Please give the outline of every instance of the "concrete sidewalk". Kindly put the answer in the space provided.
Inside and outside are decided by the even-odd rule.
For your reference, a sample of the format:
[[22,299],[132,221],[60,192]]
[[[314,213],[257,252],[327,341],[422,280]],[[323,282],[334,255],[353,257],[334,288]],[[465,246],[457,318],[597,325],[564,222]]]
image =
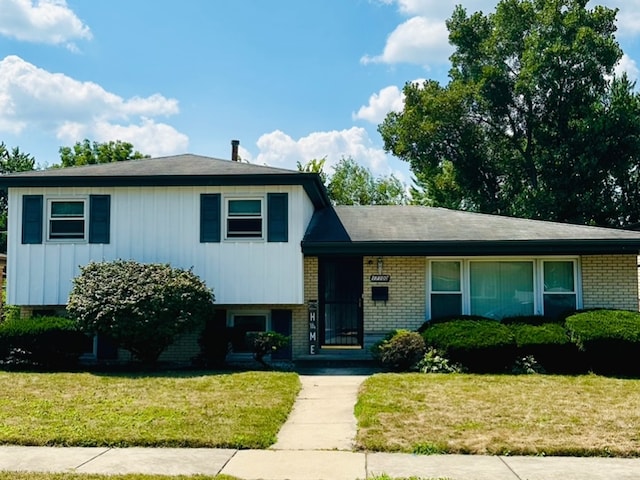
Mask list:
[[353,409],[359,387],[367,375],[338,375],[334,372],[330,375],[300,375],[302,389],[287,421],[280,430],[276,444],[266,450],[143,448],[69,448],[0,446],[0,471],[38,471],[112,474],[138,473],[173,475],[207,475],[226,474],[246,480],[262,479],[267,480],[348,480],[365,479],[384,474],[394,477],[446,478],[456,480],[640,480],[640,459],[552,457],[524,457],[441,455],[423,456],[400,454],[353,452],[356,424]]
[[138,473],[172,475],[206,475],[227,474],[246,480],[319,480],[323,479],[340,480],[364,479],[385,473],[392,477],[446,478],[454,480],[638,480],[640,476],[640,459],[552,457],[521,457],[444,455],[420,456],[405,454],[371,453],[336,451],[195,449],[94,448],[21,447],[5,446],[0,448],[0,471],[35,471],[110,474]]

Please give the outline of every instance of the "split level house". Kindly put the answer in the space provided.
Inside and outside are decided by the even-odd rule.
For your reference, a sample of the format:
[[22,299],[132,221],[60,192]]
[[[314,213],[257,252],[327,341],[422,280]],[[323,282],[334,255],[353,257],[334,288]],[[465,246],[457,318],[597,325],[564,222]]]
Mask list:
[[[273,330],[292,336],[288,358],[367,356],[372,344],[394,328],[418,329],[426,320],[446,315],[471,314],[497,318],[520,315],[556,315],[567,310],[600,307],[638,311],[638,283],[637,260],[640,247],[640,232],[563,224],[417,206],[332,206],[319,175],[188,154],[167,157],[29,172],[0,176],[0,186],[8,191],[7,303],[20,306],[24,315],[63,309],[79,267],[93,261],[129,259],[191,269],[214,290],[216,310],[214,321],[241,331]],[[196,334],[185,336],[163,354],[161,359],[187,361],[199,352]],[[242,352],[247,346],[235,341],[234,350]],[[102,356],[100,345],[95,342],[93,355]]]

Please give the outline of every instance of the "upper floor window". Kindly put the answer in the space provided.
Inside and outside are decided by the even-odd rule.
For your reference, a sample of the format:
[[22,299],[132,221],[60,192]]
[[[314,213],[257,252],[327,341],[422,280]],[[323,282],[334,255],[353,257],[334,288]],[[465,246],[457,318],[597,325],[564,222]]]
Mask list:
[[227,199],[226,238],[232,239],[241,238],[263,238],[263,200],[260,198],[244,199]]
[[63,200],[48,200],[48,240],[82,240],[86,238],[86,202],[84,199],[78,200]]

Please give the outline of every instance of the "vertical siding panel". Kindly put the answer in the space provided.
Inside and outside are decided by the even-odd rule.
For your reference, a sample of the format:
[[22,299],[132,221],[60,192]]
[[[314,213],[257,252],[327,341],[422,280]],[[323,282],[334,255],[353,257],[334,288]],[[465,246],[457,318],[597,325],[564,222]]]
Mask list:
[[[79,266],[94,261],[121,259],[135,259],[139,261],[169,263],[177,267],[192,268],[213,290],[218,304],[303,304],[303,258],[299,245],[314,208],[301,186],[251,186],[246,187],[152,187],[144,188],[112,187],[98,188],[44,188],[12,189],[10,197],[10,214],[8,274],[10,278],[8,287],[9,301],[18,305],[66,304],[71,286],[71,281],[79,272]],[[111,244],[66,244],[20,245],[21,194],[69,195],[111,194]],[[271,192],[289,194],[289,241],[281,243],[242,241],[223,241],[217,244],[199,244],[199,197],[201,193],[242,194],[266,195]]]

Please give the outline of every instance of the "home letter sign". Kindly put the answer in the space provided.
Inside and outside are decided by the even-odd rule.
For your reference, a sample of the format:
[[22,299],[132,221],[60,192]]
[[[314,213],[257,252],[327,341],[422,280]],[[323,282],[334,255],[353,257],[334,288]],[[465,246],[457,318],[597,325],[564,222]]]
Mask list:
[[309,354],[314,356],[317,352],[318,337],[317,306],[317,301],[310,301],[309,304]]

